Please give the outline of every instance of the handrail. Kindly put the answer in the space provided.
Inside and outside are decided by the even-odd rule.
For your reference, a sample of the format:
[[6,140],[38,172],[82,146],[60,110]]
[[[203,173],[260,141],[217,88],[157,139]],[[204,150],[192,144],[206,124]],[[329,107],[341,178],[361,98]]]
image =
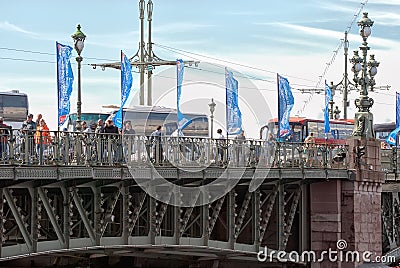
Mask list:
[[348,146],[339,144],[317,144],[311,148],[300,142],[287,142],[267,141],[260,139],[216,139],[196,137],[171,137],[163,136],[156,139],[152,137],[141,135],[69,132],[61,131],[30,131],[10,130],[6,132],[0,130],[0,165],[28,165],[33,166],[37,165],[58,166],[114,166],[118,165],[137,166],[149,166],[206,167],[212,165],[224,167],[280,168],[333,168],[346,169],[348,165]]

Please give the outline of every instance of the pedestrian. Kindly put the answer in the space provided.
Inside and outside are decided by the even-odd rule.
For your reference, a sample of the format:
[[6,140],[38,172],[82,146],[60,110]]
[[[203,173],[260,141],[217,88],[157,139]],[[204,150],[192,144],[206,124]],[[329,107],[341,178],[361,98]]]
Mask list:
[[83,121],[82,124],[82,132],[85,133],[92,133],[92,132],[91,128],[87,126],[87,122],[85,121]]
[[50,132],[48,127],[44,119],[42,117],[39,121],[39,124],[34,135],[34,138],[36,146],[36,150],[39,157],[39,164],[42,164],[43,157],[43,153],[44,151],[51,142]]
[[[122,152],[120,153],[120,150],[117,150],[122,146],[117,146],[120,144],[119,141],[119,130],[114,124],[113,120],[111,119],[107,119],[106,121],[106,125],[103,130],[103,133],[106,134],[108,143],[109,144],[111,143],[111,152],[113,155],[114,162],[118,162],[119,160],[119,155],[121,154],[122,156]],[[110,148],[110,146],[107,146],[107,148]]]
[[306,163],[306,167],[308,164],[311,168],[313,163],[313,159],[315,156],[315,140],[313,132],[311,132],[306,138],[304,141],[304,144],[307,152]]
[[275,159],[275,147],[276,143],[275,142],[275,138],[272,132],[269,132],[267,140],[267,165],[271,164],[272,163],[273,167],[276,162],[277,159]]
[[103,133],[104,125],[103,126],[103,121],[100,117],[97,122],[97,127],[96,125],[95,133]]
[[151,133],[150,139],[152,144],[153,152],[153,159],[155,162],[156,163],[161,163],[163,160],[163,156],[162,139],[162,134],[161,132],[162,126],[157,126],[156,130]]
[[235,138],[235,142],[236,160],[236,164],[239,166],[245,166],[246,157],[245,156],[245,144],[244,144],[246,139],[244,130],[242,130]]
[[42,114],[39,113],[37,116],[37,118],[35,122],[37,127],[38,125],[39,127],[40,121],[42,118]]
[[122,134],[123,146],[124,154],[127,160],[130,161],[132,158],[133,154],[135,154],[135,138],[134,133],[135,135],[135,131],[132,126],[131,121],[127,120],[129,121],[125,121],[125,122],[122,129]]
[[217,159],[218,163],[222,165],[225,161],[225,155],[224,151],[225,143],[225,138],[223,134],[222,133],[222,129],[218,129],[217,132],[217,138],[216,136],[217,142],[216,141],[217,149]]
[[126,134],[131,135],[135,134],[135,131],[132,126],[131,121],[130,122],[129,120],[124,123],[122,131],[122,135]]
[[34,134],[36,131],[37,126],[36,124],[33,120],[33,114],[29,114],[26,121],[24,121],[21,127],[22,142],[21,143],[22,148],[21,152],[26,154],[25,155],[25,162],[27,159],[29,163],[29,157],[31,157],[35,155],[34,141]]
[[3,117],[0,117],[0,160],[2,161],[6,159],[7,149],[8,138],[10,133],[10,131],[9,133],[10,127],[5,124],[4,121]]

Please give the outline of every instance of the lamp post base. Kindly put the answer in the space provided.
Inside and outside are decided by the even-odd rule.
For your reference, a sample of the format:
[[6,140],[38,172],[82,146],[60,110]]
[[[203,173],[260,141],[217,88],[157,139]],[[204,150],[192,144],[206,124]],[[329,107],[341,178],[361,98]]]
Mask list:
[[352,135],[353,136],[358,137],[371,138],[375,138],[373,127],[373,114],[370,112],[356,112],[355,114],[354,125],[354,129]]

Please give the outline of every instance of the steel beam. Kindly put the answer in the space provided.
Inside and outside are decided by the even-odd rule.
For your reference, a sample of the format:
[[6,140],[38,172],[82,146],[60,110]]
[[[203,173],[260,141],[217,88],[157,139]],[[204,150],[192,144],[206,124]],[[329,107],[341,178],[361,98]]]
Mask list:
[[129,232],[129,212],[128,212],[130,208],[129,191],[129,187],[127,186],[122,186],[121,190],[122,194],[122,233],[123,243],[127,245],[128,244]]
[[53,209],[50,204],[48,198],[44,192],[42,187],[38,187],[36,188],[40,198],[44,206],[50,221],[56,233],[58,239],[62,245],[65,245],[65,241],[66,241],[65,237],[58,222],[58,221],[55,216],[54,213]]
[[32,252],[33,248],[33,244],[32,239],[22,219],[17,206],[14,201],[9,189],[7,188],[3,188],[3,193],[6,200],[15,219],[19,229],[27,245],[30,252]]
[[278,240],[278,249],[280,250],[284,250],[285,248],[284,241],[285,225],[284,227],[285,221],[285,209],[284,202],[285,202],[284,198],[285,192],[284,188],[285,186],[282,181],[282,178],[278,183],[278,196],[277,217],[277,233],[278,237],[277,242]]
[[96,245],[96,237],[93,229],[88,218],[85,210],[82,205],[81,201],[78,195],[77,190],[78,189],[74,188],[72,190],[72,195],[74,203],[78,210],[80,217],[81,215],[81,220],[82,220],[88,233],[91,240],[94,245]]
[[6,219],[4,211],[4,200],[3,189],[0,189],[0,257],[4,256],[2,255],[2,251],[3,245],[5,239],[4,235],[5,231],[5,227],[4,226]]
[[39,233],[40,231],[39,232],[38,208],[39,204],[38,199],[38,194],[37,187],[29,187],[28,189],[30,193],[31,197],[31,230],[32,246],[32,250],[33,252],[37,252],[37,245]]

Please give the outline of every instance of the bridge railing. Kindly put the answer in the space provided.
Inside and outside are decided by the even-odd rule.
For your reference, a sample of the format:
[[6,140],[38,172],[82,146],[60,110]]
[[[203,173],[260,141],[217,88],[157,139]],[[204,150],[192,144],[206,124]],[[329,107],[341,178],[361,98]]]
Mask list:
[[193,137],[150,137],[139,135],[129,135],[86,133],[55,131],[47,132],[11,130],[7,132],[0,132],[0,164],[7,165],[60,165],[64,166],[77,165],[99,165],[106,166],[125,165],[142,166],[146,165],[183,166],[200,167],[214,165],[225,167],[268,167],[291,168],[339,168],[346,169],[348,165],[348,147],[344,145],[318,144],[310,146],[303,143],[281,142],[268,142],[264,140],[248,139],[244,140],[234,139],[216,139]]

